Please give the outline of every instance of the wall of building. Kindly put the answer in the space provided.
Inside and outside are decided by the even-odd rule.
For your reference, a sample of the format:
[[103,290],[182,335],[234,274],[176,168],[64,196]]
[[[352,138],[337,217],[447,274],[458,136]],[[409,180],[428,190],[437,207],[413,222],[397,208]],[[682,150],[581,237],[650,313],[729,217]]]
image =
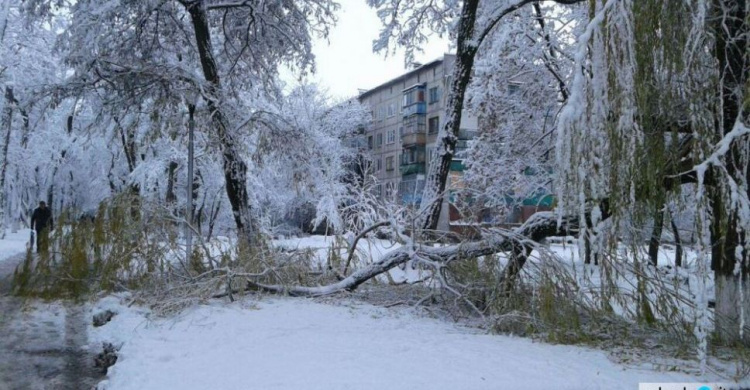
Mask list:
[[[446,54],[442,59],[423,65],[391,81],[363,93],[360,97],[361,103],[371,108],[372,122],[365,130],[365,138],[368,144],[367,149],[372,159],[372,172],[380,184],[377,190],[380,196],[389,196],[402,202],[415,204],[420,202],[424,179],[429,168],[429,162],[435,155],[438,131],[445,123],[445,110],[450,82],[455,56]],[[417,115],[409,115],[415,107],[407,105],[407,116],[404,115],[404,91],[411,91],[414,87],[424,92],[424,112]],[[478,126],[476,118],[464,112],[462,116],[461,133],[468,137],[475,134]],[[447,230],[449,217],[448,207],[445,203],[439,228]],[[417,134],[413,134],[414,124],[424,122],[424,131]]]

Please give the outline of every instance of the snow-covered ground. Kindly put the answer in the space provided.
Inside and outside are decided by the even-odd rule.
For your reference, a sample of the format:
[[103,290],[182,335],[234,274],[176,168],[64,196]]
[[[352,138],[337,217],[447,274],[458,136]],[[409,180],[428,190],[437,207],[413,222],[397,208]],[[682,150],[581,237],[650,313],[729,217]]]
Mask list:
[[15,269],[18,263],[21,262],[22,254],[26,251],[26,247],[29,242],[30,234],[30,229],[22,229],[15,233],[11,233],[8,231],[5,238],[0,240],[0,285],[3,283],[8,283],[8,279]]
[[4,260],[15,256],[24,252],[29,241],[30,237],[30,229],[22,229],[15,233],[7,232],[5,239],[0,239],[0,263]]
[[627,368],[610,361],[605,352],[579,347],[549,345],[515,337],[487,335],[453,324],[418,316],[407,309],[387,309],[347,301],[334,305],[303,299],[266,297],[259,301],[246,300],[230,304],[219,302],[194,308],[173,319],[150,319],[146,310],[123,307],[114,297],[102,301],[97,309],[110,308],[119,313],[110,324],[90,330],[92,342],[113,341],[122,345],[118,362],[109,370],[109,379],[100,385],[100,389],[114,390],[177,389],[450,389],[487,389],[510,388],[537,389],[637,389],[639,382],[691,382],[716,380],[712,377],[702,378],[676,372],[660,372],[651,367]]
[[[121,346],[119,361],[109,371],[108,378],[99,388],[111,390],[144,389],[415,389],[496,389],[502,387],[533,389],[635,389],[639,382],[707,382],[727,379],[710,374],[700,377],[696,363],[645,358],[639,365],[624,366],[611,360],[606,352],[582,347],[552,345],[515,337],[491,335],[455,324],[425,317],[408,308],[384,308],[345,299],[323,302],[310,299],[267,297],[247,298],[234,303],[219,301],[190,309],[175,318],[155,318],[147,309],[123,306],[119,297],[104,298],[90,314],[109,308],[119,314],[105,327],[89,329],[90,348],[99,349],[103,341]],[[291,249],[310,248],[319,264],[326,262],[333,237],[312,236],[299,239],[277,240],[274,245]],[[396,247],[386,241],[375,240],[359,244],[358,249],[363,262],[375,261],[383,254]],[[549,248],[574,269],[581,266],[576,247],[553,244]],[[391,273],[394,280],[415,279],[419,270],[395,269]],[[668,251],[662,254],[665,262],[674,257]]]

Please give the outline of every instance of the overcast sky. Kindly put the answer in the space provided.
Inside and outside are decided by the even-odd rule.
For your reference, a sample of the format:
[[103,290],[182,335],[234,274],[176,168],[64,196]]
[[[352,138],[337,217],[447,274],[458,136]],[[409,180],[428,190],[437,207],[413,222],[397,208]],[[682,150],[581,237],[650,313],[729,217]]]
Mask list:
[[[396,55],[385,58],[383,54],[372,53],[372,41],[377,38],[381,25],[375,10],[367,6],[365,0],[341,0],[337,26],[332,30],[328,42],[321,40],[316,41],[313,48],[317,61],[317,73],[311,79],[328,88],[333,97],[344,98],[356,95],[358,88],[370,89],[404,73],[404,56],[402,51]],[[436,37],[424,49],[424,54],[417,53],[416,60],[424,63],[440,57],[449,50],[449,41]]]

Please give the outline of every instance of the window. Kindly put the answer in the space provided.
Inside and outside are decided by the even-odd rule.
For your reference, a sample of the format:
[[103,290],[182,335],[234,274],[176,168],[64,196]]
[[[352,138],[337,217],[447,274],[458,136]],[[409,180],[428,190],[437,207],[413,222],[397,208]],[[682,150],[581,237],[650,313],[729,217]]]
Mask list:
[[378,119],[381,120],[383,120],[385,117],[385,108],[386,107],[383,106],[379,107]]
[[382,170],[382,159],[380,158],[377,159],[376,168],[377,168],[376,171],[379,172]]
[[371,135],[369,136],[368,137],[368,149],[373,149],[373,136]]
[[389,117],[393,117],[395,114],[396,110],[395,103],[390,103],[388,106],[387,116]]
[[516,84],[509,84],[508,87],[508,95],[513,95],[519,92],[520,90],[520,86]]
[[378,133],[376,136],[376,147],[381,147],[383,143],[383,135],[382,133]]
[[435,103],[439,101],[439,96],[438,87],[434,87],[429,89],[429,103],[431,104]]
[[377,197],[382,197],[382,186],[383,185],[379,184],[375,187],[375,193]]
[[393,171],[394,169],[394,157],[392,156],[390,156],[386,158],[386,171]]
[[385,196],[388,198],[392,197],[395,193],[396,184],[393,182],[387,182],[386,185],[386,192]]
[[430,134],[438,133],[439,129],[439,117],[431,117],[433,118],[429,118],[428,125],[428,130]]
[[401,155],[401,164],[404,165],[417,164],[421,164],[425,162],[425,153],[424,149],[420,148],[409,148],[405,149]]
[[386,142],[387,144],[391,144],[395,143],[395,130],[388,130],[387,133]]
[[423,134],[426,130],[425,118],[420,115],[416,115],[406,118],[403,122],[403,130],[402,135],[407,134]]
[[403,137],[404,132],[404,128],[405,127],[401,126],[399,128],[399,137]]
[[403,106],[405,107],[415,103],[424,102],[424,91],[423,87],[418,87],[420,88],[413,89],[405,93],[403,97]]

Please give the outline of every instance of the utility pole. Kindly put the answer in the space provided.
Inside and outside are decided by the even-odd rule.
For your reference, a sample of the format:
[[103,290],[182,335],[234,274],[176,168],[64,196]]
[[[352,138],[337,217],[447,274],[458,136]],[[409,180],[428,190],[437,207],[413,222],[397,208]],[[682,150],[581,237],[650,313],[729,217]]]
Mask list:
[[195,123],[194,119],[195,107],[195,103],[188,103],[188,109],[189,113],[188,156],[187,182],[186,189],[186,211],[185,215],[186,221],[185,230],[186,242],[186,256],[187,266],[190,266],[192,251],[192,229],[191,225],[193,220],[193,195],[194,179],[193,175],[194,153],[194,133]]

